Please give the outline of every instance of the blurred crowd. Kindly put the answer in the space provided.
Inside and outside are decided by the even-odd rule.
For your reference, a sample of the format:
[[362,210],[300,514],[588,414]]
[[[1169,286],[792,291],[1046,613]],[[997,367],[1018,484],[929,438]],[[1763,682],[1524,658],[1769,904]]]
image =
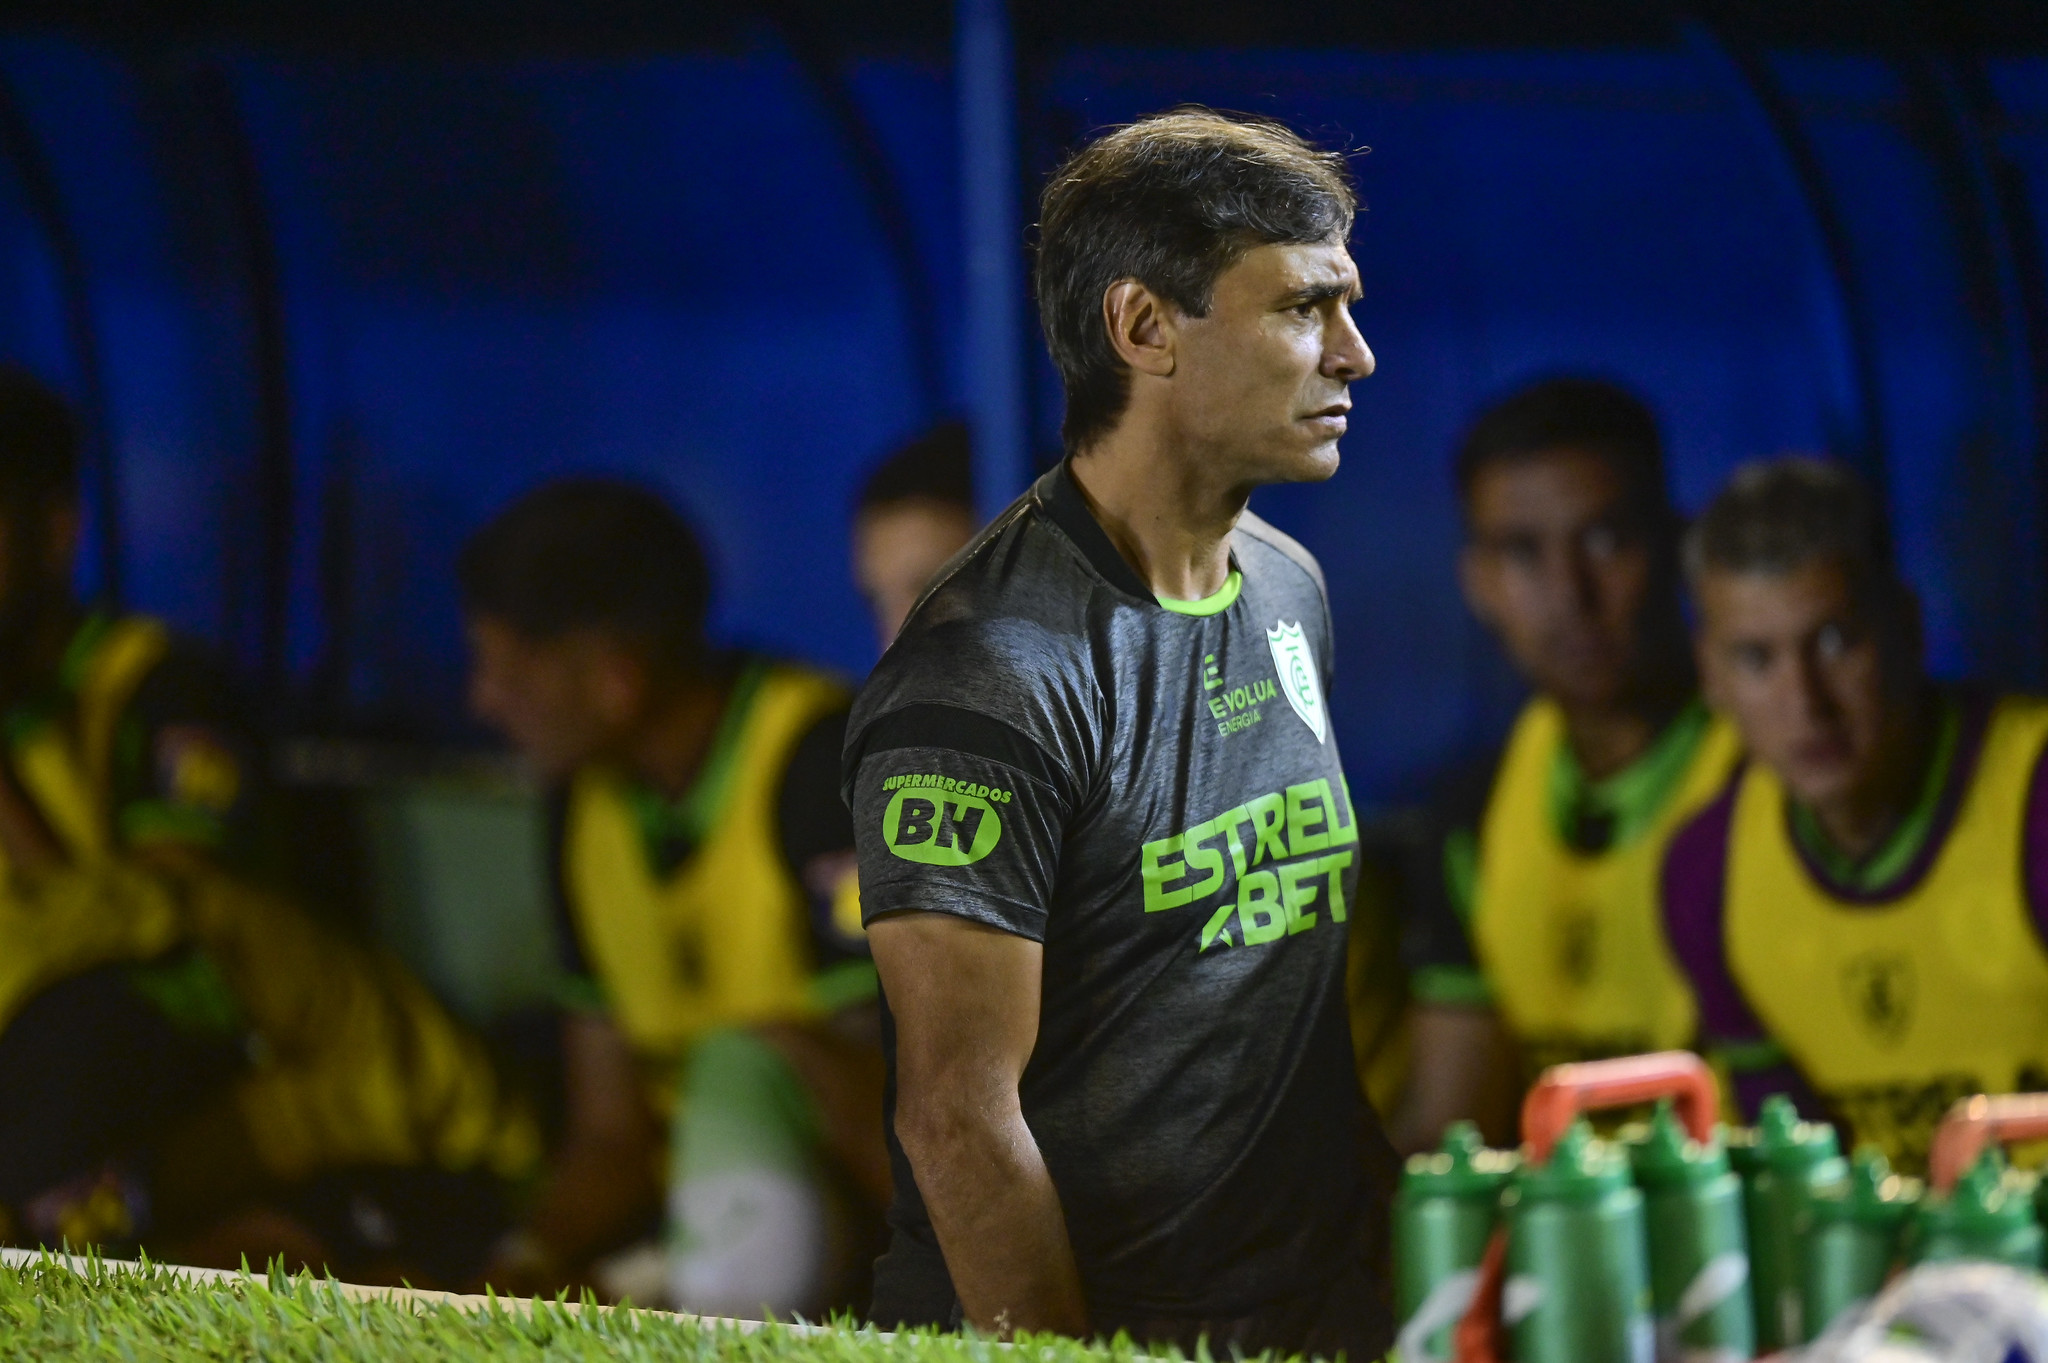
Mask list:
[[[207,653],[154,619],[79,601],[71,586],[81,527],[75,425],[60,400],[24,374],[0,378],[0,1238],[226,1266],[278,1257],[360,1280],[522,1293],[588,1287],[607,1297],[740,1316],[860,1310],[894,1177],[882,1136],[884,1014],[864,940],[840,758],[851,687],[804,663],[721,649],[706,636],[710,565],[684,516],[647,487],[595,478],[556,481],[506,506],[460,553],[474,713],[510,742],[545,788],[559,983],[540,1047],[513,1052],[464,1024],[390,952],[310,907],[251,706]],[[1460,1117],[1508,1144],[1525,1083],[1557,1061],[1693,1047],[1714,1063],[1731,1117],[1780,1092],[1914,1171],[1945,1107],[1963,1095],[2048,1086],[2048,702],[1928,680],[1913,595],[1896,570],[1878,500],[1843,464],[1789,457],[1744,466],[1689,525],[1671,503],[1656,416],[1619,386],[1568,376],[1517,390],[1477,416],[1447,466],[1464,516],[1461,587],[1530,690],[1510,735],[1485,763],[1446,773],[1423,815],[1382,821],[1351,919],[1349,990],[1359,1077],[1403,1152],[1429,1148]],[[850,509],[855,573],[883,645],[978,524],[965,428],[949,424],[883,461]]]

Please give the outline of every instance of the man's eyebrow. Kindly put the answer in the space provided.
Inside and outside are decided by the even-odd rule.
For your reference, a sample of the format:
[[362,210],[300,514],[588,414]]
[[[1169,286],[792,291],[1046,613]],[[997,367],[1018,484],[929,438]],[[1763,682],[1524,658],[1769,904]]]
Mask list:
[[1353,297],[1356,286],[1350,282],[1333,280],[1319,283],[1307,284],[1284,295],[1280,305],[1284,307],[1292,307],[1307,303],[1319,303],[1331,300],[1348,301]]

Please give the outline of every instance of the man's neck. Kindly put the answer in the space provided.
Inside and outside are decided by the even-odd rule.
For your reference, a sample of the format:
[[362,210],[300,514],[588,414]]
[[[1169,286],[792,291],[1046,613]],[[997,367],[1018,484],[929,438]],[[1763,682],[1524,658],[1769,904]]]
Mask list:
[[687,792],[699,776],[730,695],[732,678],[726,669],[713,669],[670,681],[650,705],[648,713],[626,744],[625,764],[637,778],[670,799],[677,799]]
[[1199,475],[1198,461],[1187,460],[1159,436],[1134,430],[1128,421],[1069,463],[1074,483],[1113,545],[1157,596],[1180,600],[1200,600],[1224,588],[1230,571],[1228,540],[1246,506],[1250,489],[1224,486]]
[[1862,861],[1876,852],[1907,818],[1926,783],[1940,731],[1938,702],[1932,695],[1922,695],[1905,708],[1899,722],[1888,733],[1870,779],[1834,798],[1813,804],[1809,809],[1820,831],[1834,849],[1853,861]]

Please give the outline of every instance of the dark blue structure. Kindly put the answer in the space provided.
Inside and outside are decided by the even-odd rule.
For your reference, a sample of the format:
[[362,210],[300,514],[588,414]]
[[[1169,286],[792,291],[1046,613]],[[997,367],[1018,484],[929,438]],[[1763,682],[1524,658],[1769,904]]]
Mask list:
[[[699,22],[625,4],[571,11],[532,4],[432,13],[310,7],[291,31],[229,4],[181,27],[111,26],[63,9],[0,36],[0,356],[44,372],[77,398],[93,435],[95,544],[86,582],[213,638],[293,701],[281,723],[438,739],[459,735],[462,653],[449,565],[464,535],[519,488],[568,469],[623,470],[670,486],[706,532],[720,568],[718,624],[725,635],[862,672],[873,648],[846,566],[846,504],[864,469],[898,441],[975,398],[961,308],[966,262],[948,15],[913,5],[855,32],[787,7]],[[1419,5],[1371,21],[1313,5],[1288,19],[1141,6],[1136,18],[1028,9],[1017,28],[1019,160],[1027,185],[1089,128],[1187,100],[1268,113],[1360,152],[1362,328],[1378,354],[1334,486],[1264,493],[1261,510],[1308,542],[1329,569],[1342,649],[1334,706],[1360,797],[1398,798],[1428,766],[1496,731],[1515,695],[1455,596],[1449,448],[1478,402],[1525,377],[1566,368],[1605,372],[1640,388],[1664,415],[1682,501],[1695,506],[1739,459],[1791,449],[1836,451],[1883,480],[1941,673],[2048,685],[2048,40],[2015,22],[1964,33],[1799,29],[1615,6],[1561,32],[1431,21]],[[1056,450],[1058,391],[1034,341],[1028,443],[1042,461]]]

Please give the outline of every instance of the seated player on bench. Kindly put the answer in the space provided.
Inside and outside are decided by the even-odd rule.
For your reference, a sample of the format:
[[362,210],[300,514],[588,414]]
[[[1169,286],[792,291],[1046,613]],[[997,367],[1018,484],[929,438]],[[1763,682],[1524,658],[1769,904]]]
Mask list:
[[[850,818],[837,792],[848,695],[842,684],[803,666],[713,651],[703,634],[710,576],[694,532],[658,495],[626,483],[578,479],[546,486],[519,500],[473,538],[460,563],[474,655],[472,703],[560,787],[555,823],[563,944],[575,989],[564,1025],[566,1126],[549,1181],[522,1235],[504,1248],[492,1280],[526,1288],[572,1281],[658,1224],[667,1194],[667,1300],[694,1311],[726,1315],[809,1313],[857,1299],[871,1249],[860,1227],[878,1228],[889,1179],[880,1128],[881,1072],[874,976],[860,925]],[[671,1151],[666,1189],[660,1164],[664,1138]],[[647,1305],[659,1282],[629,1292]],[[625,1282],[616,1260],[602,1278]]]
[[1746,1117],[1768,1092],[1791,1091],[1811,1115],[1840,1121],[1852,1141],[1877,1143],[1904,1170],[1922,1170],[1934,1126],[1955,1098],[2048,1086],[2048,768],[2048,702],[1931,683],[1924,670],[1917,603],[1894,567],[1878,503],[1862,480],[1842,465],[1795,457],[1742,468],[1692,529],[1686,563],[1699,608],[1698,652],[1707,695],[1738,727],[1753,756],[1736,781],[1672,842],[1662,880],[1669,936],[1698,991],[1703,1047],[1725,1068]]
[[1395,1126],[1397,1146],[1432,1146],[1450,1119],[1476,1117],[1496,1142],[1510,1141],[1521,1084],[1547,1064],[1685,1045],[1694,1032],[1693,1003],[1660,935],[1655,882],[1669,835],[1721,787],[1736,758],[1734,738],[1698,701],[1680,601],[1679,518],[1669,501],[1659,434],[1652,414],[1631,394],[1603,381],[1560,377],[1517,391],[1482,414],[1466,438],[1455,465],[1466,534],[1459,571],[1467,600],[1535,692],[1496,759],[1448,786],[1436,805],[1421,864],[1408,877],[1407,963],[1412,973],[1414,1062],[1408,1100]]
[[69,588],[79,529],[76,435],[64,403],[27,374],[0,371],[0,1020],[0,1240],[126,1249],[140,1242],[184,1260],[261,1261],[272,1252],[351,1274],[454,1283],[474,1272],[507,1221],[497,1176],[522,1176],[539,1152],[533,1124],[500,1088],[485,1053],[395,961],[340,939],[260,883],[256,829],[266,821],[259,767],[231,691],[201,653],[154,618],[83,607]]

